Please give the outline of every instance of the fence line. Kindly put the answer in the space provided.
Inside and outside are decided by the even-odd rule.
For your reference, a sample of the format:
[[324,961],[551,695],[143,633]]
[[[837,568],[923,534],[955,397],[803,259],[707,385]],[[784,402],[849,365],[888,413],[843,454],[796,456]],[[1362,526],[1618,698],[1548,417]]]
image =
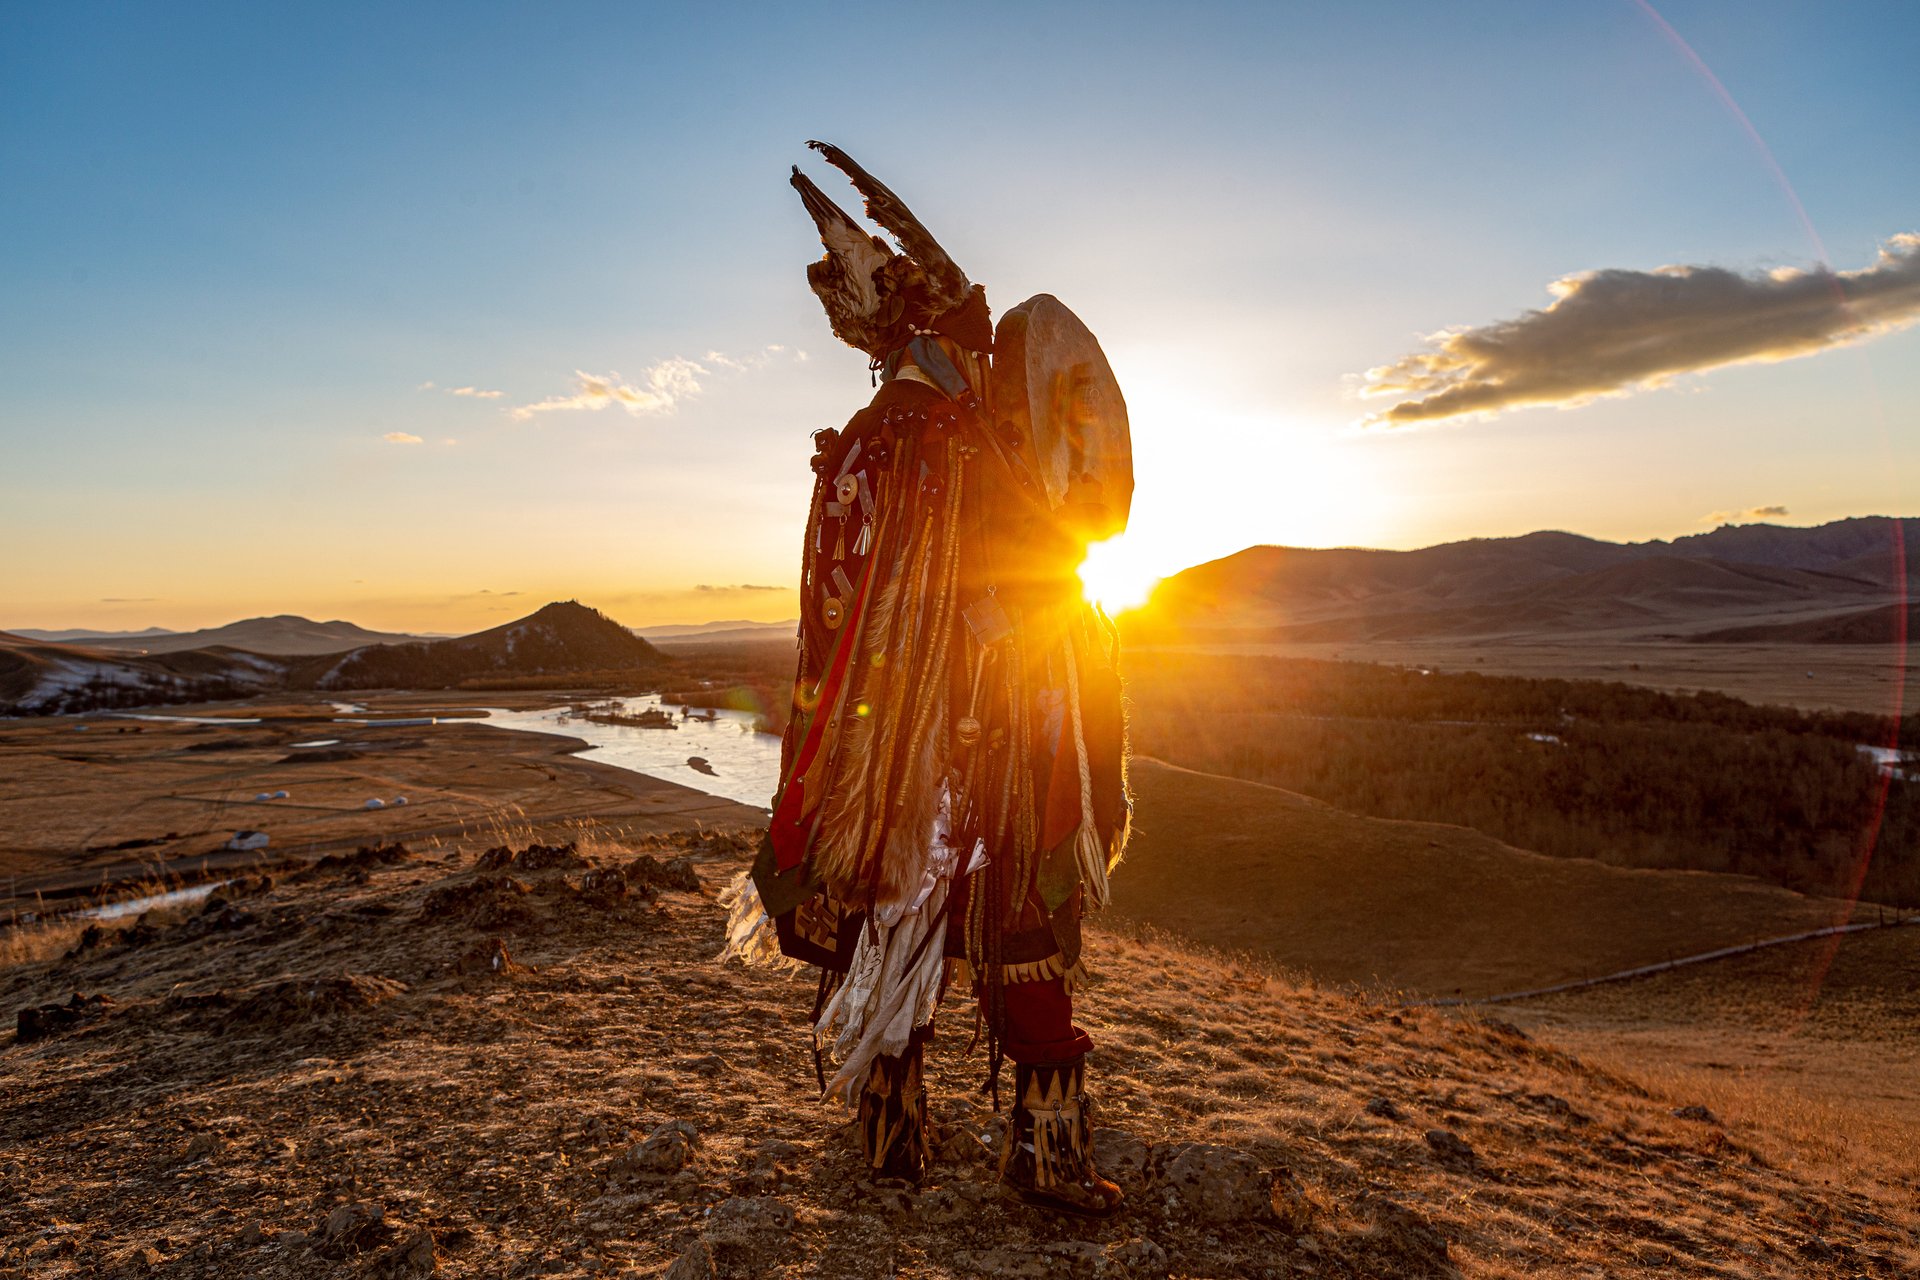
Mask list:
[[1754,952],[1772,947],[1844,934],[1905,926],[1920,923],[1920,914],[1892,919],[1835,926],[1728,947],[1619,971],[1601,976],[1579,979],[1548,986],[1481,997],[1449,997],[1407,1002],[1410,1007],[1451,1007],[1512,1002],[1641,977],[1706,962]]

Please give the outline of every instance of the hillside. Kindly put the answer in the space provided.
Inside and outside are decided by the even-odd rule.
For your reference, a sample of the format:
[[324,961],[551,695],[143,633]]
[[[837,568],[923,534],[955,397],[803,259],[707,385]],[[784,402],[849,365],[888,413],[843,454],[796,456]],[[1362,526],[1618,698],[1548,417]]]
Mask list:
[[1622,633],[1687,633],[1736,622],[1749,625],[1881,604],[1904,593],[1920,569],[1920,557],[1901,559],[1899,536],[1920,544],[1920,521],[1872,517],[1801,529],[1766,525],[1731,527],[1668,542],[1617,544],[1555,531],[1451,543],[1410,551],[1255,547],[1181,572],[1161,583],[1148,607],[1123,622],[1135,638],[1152,642],[1255,639],[1314,642]]
[[[370,644],[340,652],[263,654],[222,645],[152,653],[132,653],[109,647],[53,644],[0,636],[0,714],[50,714],[235,698],[279,690],[340,690],[378,688],[446,689],[472,683],[636,675],[661,669],[669,662],[657,649],[599,612],[572,601],[547,605],[532,615],[473,635],[441,640]],[[288,644],[300,629],[286,619],[265,619],[268,629]],[[321,628],[352,627],[328,622]]]
[[71,955],[0,968],[0,1001],[31,1013],[32,1039],[0,1033],[0,1269],[60,1278],[152,1273],[207,1277],[609,1275],[844,1277],[1246,1276],[1392,1277],[1897,1275],[1920,1265],[1908,1224],[1917,1187],[1911,1170],[1823,1153],[1788,1119],[1723,1120],[1679,1093],[1587,1064],[1506,1024],[1330,993],[1170,943],[1091,932],[1100,977],[1076,1002],[1094,1040],[1100,1161],[1131,1195],[1127,1209],[1105,1223],[1050,1218],[997,1196],[992,1153],[1002,1122],[977,1094],[984,1061],[962,1055],[971,1016],[955,1001],[928,1059],[937,1152],[928,1184],[915,1191],[863,1179],[846,1119],[816,1102],[803,1022],[813,983],[715,965],[723,918],[712,894],[747,862],[751,837],[707,834],[662,846],[599,840],[578,849],[505,849],[482,869],[478,847],[368,850],[279,883],[236,885],[203,908],[80,939]]
[[37,642],[0,634],[0,714],[50,714],[241,697],[281,686],[285,676],[284,662],[222,648],[193,650],[163,655],[134,655],[82,646]]
[[[1465,827],[1364,817],[1279,788],[1185,769],[1137,756],[1131,770],[1136,806],[1135,833],[1114,884],[1113,912],[1227,950],[1257,954],[1325,981],[1376,985],[1428,995],[1483,996],[1614,972],[1685,954],[1823,927],[1845,919],[1846,903],[1804,896],[1742,876],[1615,867],[1587,859],[1552,857],[1519,849]],[[1208,833],[1196,857],[1191,832]]]
[[1871,644],[1884,645],[1900,643],[1920,635],[1920,604],[1905,604],[1855,611],[1798,622],[1768,624],[1720,629],[1686,637],[1692,642],[1714,644],[1777,643],[1784,644]]
[[600,612],[571,601],[548,604],[533,614],[489,630],[453,639],[357,649],[334,661],[312,661],[294,669],[291,679],[296,687],[326,689],[398,688],[443,689],[490,677],[643,670],[661,667],[666,660],[652,645]]
[[128,649],[150,654],[223,646],[268,655],[303,655],[338,653],[369,645],[411,643],[421,638],[411,635],[371,631],[344,620],[319,622],[295,615],[278,615],[243,620],[215,628],[162,635],[103,636],[83,641],[87,646],[105,649]]

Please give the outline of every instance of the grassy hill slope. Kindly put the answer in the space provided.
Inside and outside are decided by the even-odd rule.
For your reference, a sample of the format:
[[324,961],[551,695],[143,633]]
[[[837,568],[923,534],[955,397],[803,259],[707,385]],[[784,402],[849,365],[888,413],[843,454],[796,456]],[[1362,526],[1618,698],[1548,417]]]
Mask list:
[[1113,912],[1210,945],[1260,954],[1328,981],[1383,984],[1431,995],[1486,995],[1604,974],[1681,955],[1827,926],[1842,916],[1844,903],[1802,896],[1743,876],[1615,867],[1584,859],[1549,857],[1512,847],[1466,827],[1363,817],[1281,789],[1136,758],[1131,775],[1136,796],[1135,832],[1125,862],[1114,878]]
[[1000,1123],[976,1093],[983,1062],[961,1056],[971,1015],[954,1005],[928,1060],[938,1145],[929,1183],[916,1192],[862,1178],[849,1124],[815,1101],[803,1025],[813,983],[714,965],[723,922],[712,893],[746,863],[751,838],[707,835],[688,842],[693,881],[612,843],[484,871],[474,849],[374,852],[274,887],[250,886],[188,919],[153,917],[61,958],[0,968],[3,1007],[35,1007],[85,992],[71,1027],[24,1043],[0,1032],[0,1269],[54,1278],[154,1273],[195,1277],[645,1275],[814,1277],[1281,1276],[1894,1276],[1920,1266],[1911,1231],[1913,1172],[1826,1160],[1790,1128],[1683,1110],[1694,1101],[1588,1065],[1510,1026],[1301,987],[1185,948],[1094,931],[1089,945],[1104,974],[1079,999],[1080,1019],[1095,1037],[1100,1159],[1131,1195],[1124,1213],[1099,1224],[1046,1217],[997,1196],[991,1154]]

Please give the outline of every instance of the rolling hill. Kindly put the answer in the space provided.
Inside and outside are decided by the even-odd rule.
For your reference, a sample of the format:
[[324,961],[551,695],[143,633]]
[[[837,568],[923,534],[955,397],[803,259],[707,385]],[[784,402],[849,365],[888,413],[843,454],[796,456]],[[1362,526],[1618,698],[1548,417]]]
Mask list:
[[570,601],[550,603],[531,615],[477,634],[445,640],[358,648],[330,661],[311,660],[295,667],[288,678],[295,687],[326,689],[396,688],[450,688],[480,678],[654,669],[665,664],[664,656],[650,644],[597,610]]
[[1475,539],[1408,551],[1255,547],[1184,571],[1164,581],[1147,607],[1124,622],[1132,638],[1149,642],[1354,641],[1449,637],[1616,635],[1678,637],[1732,626],[1800,622],[1816,616],[1868,609],[1904,598],[1920,569],[1920,558],[1903,556],[1901,538],[1920,546],[1920,520],[1864,517],[1808,528],[1766,525],[1732,526],[1676,540],[1618,544],[1551,530],[1505,539]]
[[423,639],[415,635],[375,632],[342,620],[319,622],[295,615],[278,615],[243,620],[215,628],[180,633],[107,636],[80,641],[90,647],[127,650],[155,654],[223,646],[260,654],[279,655],[303,655],[340,653],[371,645],[411,643]]
[[558,602],[516,621],[468,636],[442,640],[364,645],[342,654],[295,655],[258,653],[228,646],[203,647],[167,653],[137,654],[104,647],[52,644],[14,637],[0,638],[0,714],[47,714],[242,697],[277,689],[454,688],[471,681],[653,671],[668,663],[658,650],[606,616],[576,602]]

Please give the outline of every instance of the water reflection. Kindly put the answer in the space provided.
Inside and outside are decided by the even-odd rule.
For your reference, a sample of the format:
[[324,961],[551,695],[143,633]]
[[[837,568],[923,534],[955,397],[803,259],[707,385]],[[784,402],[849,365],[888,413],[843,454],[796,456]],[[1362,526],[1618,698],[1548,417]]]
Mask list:
[[[593,744],[581,757],[670,781],[700,791],[761,808],[767,807],[778,781],[781,743],[777,736],[753,732],[751,713],[700,710],[684,720],[678,707],[664,707],[658,695],[599,700],[595,706],[614,704],[621,715],[637,717],[647,710],[665,711],[678,727],[670,729],[593,722],[563,706],[534,712],[488,709],[485,723],[493,727],[565,734]],[[690,763],[698,759],[705,768]]]

